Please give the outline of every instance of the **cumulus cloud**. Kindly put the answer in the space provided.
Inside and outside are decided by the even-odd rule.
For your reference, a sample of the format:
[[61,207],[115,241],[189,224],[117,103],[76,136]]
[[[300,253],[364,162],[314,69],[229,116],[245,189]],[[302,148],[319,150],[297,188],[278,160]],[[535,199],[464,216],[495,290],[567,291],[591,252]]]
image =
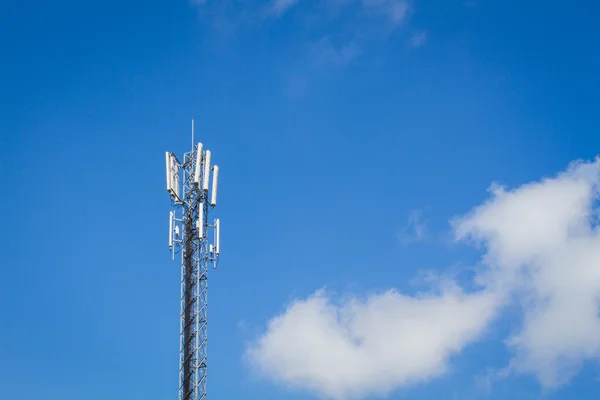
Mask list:
[[578,370],[584,360],[600,357],[600,321],[599,314],[600,276],[600,238],[596,223],[597,203],[599,199],[600,160],[590,163],[574,162],[566,171],[554,178],[526,185],[511,191],[499,186],[492,187],[492,198],[455,225],[458,237],[468,236],[486,245],[485,263],[489,266],[488,284],[511,290],[520,302],[524,315],[523,325],[518,332],[507,340],[509,348],[515,353],[508,370],[535,374],[542,386],[550,388],[566,383]]
[[368,395],[386,395],[400,385],[407,385],[439,376],[447,370],[449,358],[473,340],[479,337],[493,315],[495,299],[493,294],[485,292],[467,295],[458,287],[452,285],[436,295],[426,293],[415,297],[405,296],[393,290],[370,296],[363,301],[356,298],[350,298],[340,304],[334,304],[324,291],[320,291],[306,299],[294,302],[280,315],[270,321],[265,335],[250,347],[247,354],[252,363],[268,376],[289,385],[308,389],[325,397],[336,399],[362,398]]
[[323,397],[334,399],[358,399],[373,395],[384,396],[397,388],[432,379],[447,372],[453,355],[483,336],[508,302],[518,302],[523,312],[522,324],[506,342],[513,359],[503,372],[533,374],[542,386],[550,388],[566,383],[578,370],[584,361],[600,358],[600,239],[596,225],[600,177],[600,160],[589,162],[576,162],[559,175],[511,189],[496,185],[491,186],[489,200],[451,223],[458,240],[469,240],[481,246],[482,257],[476,279],[477,291],[466,291],[453,281],[440,281],[428,292],[410,296],[391,290],[362,298],[352,297],[336,302],[335,297],[323,291],[293,302],[279,315],[270,320],[264,333],[248,347],[246,355],[250,363],[269,378],[290,386],[307,389]]

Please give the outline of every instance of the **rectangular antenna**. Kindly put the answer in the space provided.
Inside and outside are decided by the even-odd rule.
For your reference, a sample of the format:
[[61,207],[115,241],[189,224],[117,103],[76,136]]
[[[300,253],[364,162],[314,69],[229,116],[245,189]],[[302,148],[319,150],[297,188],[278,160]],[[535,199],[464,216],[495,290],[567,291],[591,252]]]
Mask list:
[[166,152],[166,167],[167,187],[167,191],[171,193],[171,186],[172,180],[171,173],[171,164],[172,160],[170,152]]
[[199,206],[199,213],[197,222],[198,234],[199,239],[203,239],[204,218],[204,203],[200,201]]
[[171,175],[172,179],[171,186],[172,191],[170,192],[177,198],[175,199],[179,200],[179,166],[176,164],[174,155],[171,158],[172,169],[171,170]]
[[173,221],[174,215],[173,211],[170,212],[169,229],[169,249],[173,249]]
[[220,251],[220,219],[217,218],[215,221],[215,254],[217,254],[218,255]]
[[205,154],[204,163],[204,167],[203,186],[203,190],[207,192],[209,188],[210,167],[210,162],[211,154],[210,150],[206,150]]
[[211,202],[211,206],[216,206],[217,192],[218,174],[219,168],[216,164],[213,168],[213,178],[212,185]]
[[194,179],[194,183],[197,187],[199,185],[200,179],[201,168],[202,160],[202,155],[203,145],[200,141],[197,146],[197,152],[195,170]]

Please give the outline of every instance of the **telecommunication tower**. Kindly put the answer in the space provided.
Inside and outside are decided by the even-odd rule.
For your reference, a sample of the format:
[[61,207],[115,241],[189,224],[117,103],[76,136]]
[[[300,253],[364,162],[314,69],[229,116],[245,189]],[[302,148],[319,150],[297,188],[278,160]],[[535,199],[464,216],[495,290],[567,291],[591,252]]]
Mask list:
[[218,165],[211,166],[211,151],[203,148],[202,143],[194,143],[194,123],[192,119],[192,151],[184,153],[182,162],[171,152],[166,152],[166,168],[167,188],[174,210],[170,211],[169,230],[169,246],[173,259],[176,253],[181,253],[180,341],[179,370],[179,400],[206,400],[207,358],[207,310],[208,271],[211,264],[216,269],[220,251],[220,219],[209,220],[210,213],[216,205],[217,195]]

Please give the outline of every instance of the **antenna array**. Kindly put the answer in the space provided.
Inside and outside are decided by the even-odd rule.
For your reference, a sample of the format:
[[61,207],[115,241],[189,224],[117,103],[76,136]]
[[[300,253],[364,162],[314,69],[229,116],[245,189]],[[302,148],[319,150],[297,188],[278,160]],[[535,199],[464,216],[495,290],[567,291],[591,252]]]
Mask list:
[[[207,338],[207,304],[208,272],[210,264],[216,269],[220,251],[220,219],[209,220],[209,214],[216,205],[218,177],[218,165],[211,166],[211,151],[203,149],[202,142],[192,146],[192,151],[185,153],[181,162],[173,153],[166,152],[166,185],[174,210],[170,211],[169,228],[169,248],[174,259],[175,254],[181,253],[180,343],[179,374],[179,400],[206,400]],[[192,139],[194,132],[194,123],[192,119]]]

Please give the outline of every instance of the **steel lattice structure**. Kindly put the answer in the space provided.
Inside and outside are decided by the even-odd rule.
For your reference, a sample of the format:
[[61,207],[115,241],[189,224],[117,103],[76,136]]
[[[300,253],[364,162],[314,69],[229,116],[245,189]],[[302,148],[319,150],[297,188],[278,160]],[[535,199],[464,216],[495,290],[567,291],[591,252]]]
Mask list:
[[[172,206],[176,209],[170,213],[170,227],[169,244],[172,254],[181,253],[180,339],[179,380],[179,400],[206,400],[207,356],[208,279],[208,271],[211,264],[215,267],[219,256],[220,221],[216,218],[211,225],[208,216],[216,204],[216,194],[218,174],[218,166],[210,167],[210,150],[203,151],[201,142],[189,152],[185,153],[181,163],[172,153],[167,153],[167,189],[170,194]],[[211,171],[213,178],[211,192],[209,194],[209,183]]]

